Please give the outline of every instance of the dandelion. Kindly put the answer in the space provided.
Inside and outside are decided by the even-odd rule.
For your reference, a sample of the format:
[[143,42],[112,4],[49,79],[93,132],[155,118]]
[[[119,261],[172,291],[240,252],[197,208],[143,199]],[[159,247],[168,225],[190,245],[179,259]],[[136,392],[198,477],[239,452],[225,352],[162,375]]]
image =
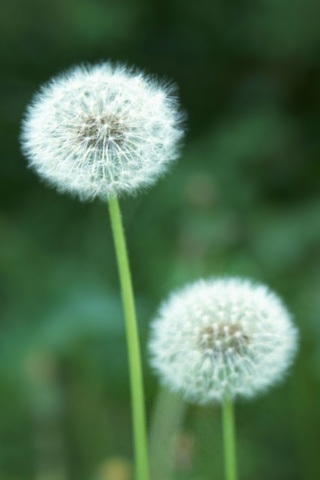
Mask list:
[[118,198],[125,194],[135,194],[139,189],[153,184],[167,169],[170,163],[177,157],[179,142],[183,133],[181,124],[182,118],[172,86],[162,84],[138,71],[118,64],[103,63],[97,66],[77,67],[55,78],[41,89],[28,109],[23,123],[21,139],[22,147],[31,167],[46,181],[62,192],[69,192],[84,200],[99,198],[108,200],[109,210],[118,266],[126,325],[132,402],[133,427],[136,461],[136,479],[149,480],[147,450],[146,427],[140,347],[129,263]]
[[224,424],[226,448],[226,458],[227,479],[236,479],[235,469],[232,400],[239,396],[252,397],[282,379],[292,361],[297,348],[297,331],[292,322],[290,315],[279,298],[266,287],[243,279],[230,278],[222,279],[200,280],[171,295],[169,299],[163,304],[157,317],[153,322],[150,343],[151,363],[163,382],[174,391],[182,392],[186,399],[201,404],[213,402],[222,402],[224,411]]
[[83,200],[99,197],[104,199],[125,194],[133,194],[142,188],[153,184],[167,169],[169,165],[178,156],[178,147],[183,131],[181,125],[182,116],[178,108],[173,86],[163,85],[147,75],[119,64],[103,63],[96,66],[76,67],[53,79],[36,94],[26,113],[21,135],[22,149],[29,161],[29,165],[45,180],[61,191],[78,195]]
[[152,364],[160,375],[164,383],[168,384],[172,389],[182,391],[189,400],[201,403],[220,401],[226,396],[232,398],[238,396],[251,397],[281,379],[291,362],[296,349],[297,332],[291,321],[290,316],[278,297],[265,287],[242,279],[233,278],[207,281],[201,280],[172,295],[162,306],[158,318],[154,321],[150,347]]

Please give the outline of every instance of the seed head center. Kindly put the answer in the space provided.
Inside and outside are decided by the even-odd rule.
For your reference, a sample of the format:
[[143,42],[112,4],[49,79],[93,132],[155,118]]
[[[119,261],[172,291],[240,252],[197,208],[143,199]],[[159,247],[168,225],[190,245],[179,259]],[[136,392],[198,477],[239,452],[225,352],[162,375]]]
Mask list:
[[245,334],[241,325],[234,323],[230,324],[223,322],[219,323],[215,323],[212,325],[208,325],[202,328],[199,335],[199,341],[198,343],[201,350],[208,351],[212,351],[212,353],[224,353],[233,351],[240,354],[243,350],[243,347],[247,346],[249,339],[247,335]]
[[84,141],[87,146],[100,150],[108,148],[113,145],[121,146],[125,140],[126,136],[126,127],[122,118],[111,114],[106,115],[96,116],[89,116],[86,118],[78,132],[78,136],[83,143]]

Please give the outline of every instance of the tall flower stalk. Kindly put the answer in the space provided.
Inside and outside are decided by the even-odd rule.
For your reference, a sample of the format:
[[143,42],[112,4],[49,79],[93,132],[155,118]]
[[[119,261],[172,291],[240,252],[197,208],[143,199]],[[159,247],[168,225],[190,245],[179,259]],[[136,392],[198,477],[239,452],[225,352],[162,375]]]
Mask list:
[[129,264],[118,199],[122,196],[136,193],[141,189],[154,184],[178,155],[178,144],[183,134],[181,123],[182,118],[172,86],[161,84],[140,72],[122,65],[105,62],[97,66],[77,67],[53,79],[36,94],[26,113],[21,135],[22,147],[30,165],[44,180],[63,192],[69,192],[84,200],[99,198],[108,202],[119,272],[126,326],[132,402],[133,428],[136,462],[136,480],[149,480],[147,449],[146,425],[140,347]]
[[116,254],[118,266],[127,335],[127,344],[129,363],[129,371],[132,396],[131,397],[133,424],[135,456],[136,460],[136,478],[140,480],[148,480],[149,476],[146,421],[143,380],[140,345],[138,331],[132,283],[128,256],[119,203],[117,198],[109,199],[109,209]]
[[223,427],[224,445],[224,454],[225,472],[225,476],[226,480],[237,480],[238,476],[237,475],[236,457],[235,444],[236,444],[235,437],[235,427],[234,412],[234,408],[232,400],[226,397],[223,401],[222,406]]

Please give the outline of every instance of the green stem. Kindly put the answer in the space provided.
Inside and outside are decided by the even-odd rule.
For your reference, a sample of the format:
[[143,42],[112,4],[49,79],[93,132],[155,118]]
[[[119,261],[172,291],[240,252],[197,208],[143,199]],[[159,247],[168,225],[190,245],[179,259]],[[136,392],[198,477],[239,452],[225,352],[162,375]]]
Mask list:
[[135,458],[136,480],[149,480],[148,458],[147,445],[146,421],[144,401],[144,394],[140,347],[136,317],[133,290],[128,257],[119,204],[117,198],[111,198],[108,203],[118,266],[126,327],[129,368],[131,391],[131,402],[133,421],[133,427]]
[[222,408],[223,412],[223,422],[224,444],[225,470],[225,476],[226,480],[237,480],[236,464],[235,445],[235,434],[234,417],[233,404],[231,400],[226,397],[223,402]]
[[169,480],[173,478],[174,463],[173,444],[175,437],[179,431],[186,408],[186,404],[182,396],[172,392],[163,386],[159,392],[156,401],[151,423],[149,447],[150,469],[152,480]]

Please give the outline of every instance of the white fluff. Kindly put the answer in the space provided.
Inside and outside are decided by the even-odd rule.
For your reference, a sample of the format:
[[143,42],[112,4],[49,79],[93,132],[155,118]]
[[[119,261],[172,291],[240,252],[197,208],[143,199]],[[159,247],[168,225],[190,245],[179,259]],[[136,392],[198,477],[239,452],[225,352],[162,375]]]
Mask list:
[[251,397],[280,380],[291,363],[297,348],[297,331],[292,322],[289,314],[279,298],[266,287],[239,278],[200,280],[171,295],[163,304],[157,317],[152,324],[152,332],[149,346],[152,365],[159,375],[163,383],[173,390],[183,392],[186,398],[197,403],[207,403],[221,400],[225,397],[233,398],[237,396]]
[[65,191],[79,195],[81,199],[104,198],[134,193],[140,188],[153,184],[166,170],[169,163],[178,156],[177,144],[183,133],[181,126],[181,116],[171,87],[162,85],[141,73],[118,64],[105,63],[95,66],[77,67],[55,78],[41,89],[34,99],[27,111],[22,130],[22,148],[29,161],[30,166],[43,178],[61,191]]

